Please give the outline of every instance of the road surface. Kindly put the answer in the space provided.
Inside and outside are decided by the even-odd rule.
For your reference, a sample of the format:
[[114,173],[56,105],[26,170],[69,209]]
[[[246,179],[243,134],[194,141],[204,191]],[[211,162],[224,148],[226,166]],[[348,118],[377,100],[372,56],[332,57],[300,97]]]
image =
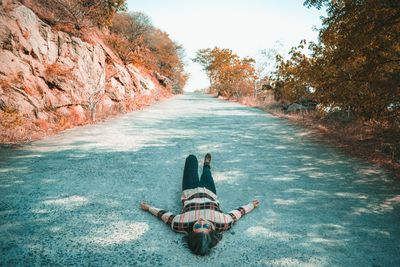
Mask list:
[[[311,141],[305,131],[259,110],[197,94],[186,94],[158,103],[151,107],[94,125],[79,127],[18,148],[1,148],[0,153],[0,266],[74,265],[157,266],[301,266],[400,266],[400,185],[383,170],[372,165],[344,155],[337,150]],[[255,198],[261,200],[261,207],[245,216],[227,233],[209,256],[202,257],[191,254],[182,239],[182,235],[175,233],[158,219],[138,208],[139,201],[146,200],[155,206],[176,212],[180,211],[180,190],[184,159],[191,153],[198,156],[200,164],[206,151],[213,154],[212,168],[222,209],[228,211]]]

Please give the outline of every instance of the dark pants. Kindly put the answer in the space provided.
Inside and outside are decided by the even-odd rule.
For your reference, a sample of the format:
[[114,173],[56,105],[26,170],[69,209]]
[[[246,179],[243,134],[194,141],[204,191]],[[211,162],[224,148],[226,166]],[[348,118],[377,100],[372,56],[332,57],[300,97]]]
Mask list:
[[184,168],[182,186],[182,190],[193,189],[199,187],[204,187],[216,194],[216,190],[214,182],[209,165],[203,166],[203,171],[200,180],[198,174],[198,161],[195,155],[189,155],[186,159]]

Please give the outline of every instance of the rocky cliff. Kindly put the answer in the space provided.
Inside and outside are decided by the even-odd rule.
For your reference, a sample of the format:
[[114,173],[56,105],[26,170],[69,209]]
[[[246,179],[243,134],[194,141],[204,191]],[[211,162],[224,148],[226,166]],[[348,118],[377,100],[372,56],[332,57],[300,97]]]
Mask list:
[[120,59],[102,42],[95,30],[90,34],[89,42],[63,32],[55,30],[38,18],[33,11],[22,5],[15,5],[0,9],[0,143],[11,143],[27,141],[77,125],[88,123],[116,114],[132,110],[161,97],[170,95],[171,89],[168,83],[168,79],[148,70],[130,65],[124,65]]

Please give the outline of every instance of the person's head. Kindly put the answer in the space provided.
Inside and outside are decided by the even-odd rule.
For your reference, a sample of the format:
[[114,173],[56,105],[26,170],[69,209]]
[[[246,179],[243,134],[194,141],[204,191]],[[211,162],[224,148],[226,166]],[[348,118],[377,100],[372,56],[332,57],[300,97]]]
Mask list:
[[215,230],[215,226],[209,220],[200,219],[193,224],[193,228],[189,231],[187,239],[190,250],[195,254],[204,256],[210,252],[211,248],[215,246],[222,239],[222,235]]

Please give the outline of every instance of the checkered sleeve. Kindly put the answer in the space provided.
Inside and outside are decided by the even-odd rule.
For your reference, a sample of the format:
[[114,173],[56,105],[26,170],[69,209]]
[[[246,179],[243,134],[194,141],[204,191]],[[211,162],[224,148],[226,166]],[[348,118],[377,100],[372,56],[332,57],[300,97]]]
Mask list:
[[250,212],[255,208],[253,202],[251,202],[249,203],[231,211],[228,213],[232,218],[234,222],[238,221],[241,217]]
[[170,226],[172,221],[175,216],[175,215],[170,212],[160,209],[155,207],[149,206],[149,212],[163,221]]

